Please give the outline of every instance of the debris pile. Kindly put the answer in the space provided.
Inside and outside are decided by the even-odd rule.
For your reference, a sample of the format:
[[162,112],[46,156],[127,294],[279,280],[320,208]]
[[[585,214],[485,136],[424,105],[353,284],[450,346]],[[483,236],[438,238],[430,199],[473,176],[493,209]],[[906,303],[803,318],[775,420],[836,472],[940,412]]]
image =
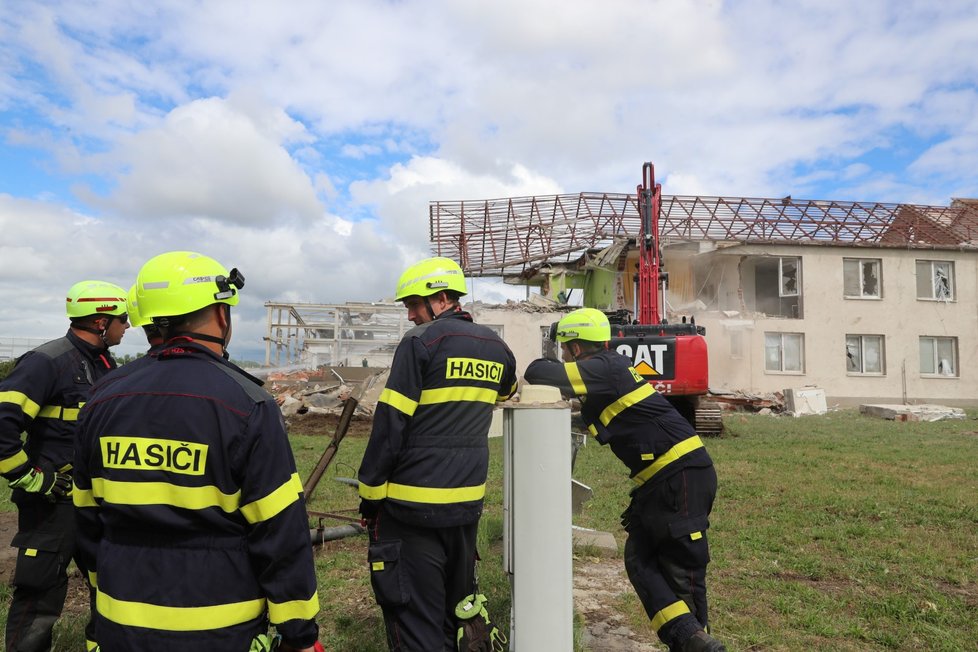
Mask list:
[[779,414],[785,412],[786,408],[784,396],[781,392],[758,394],[749,393],[739,390],[733,391],[719,390],[710,388],[708,395],[708,400],[719,404],[722,409],[726,411],[752,412],[762,414]]
[[270,372],[265,376],[266,383],[265,387],[275,398],[285,417],[308,414],[327,415],[341,415],[346,399],[353,395],[358,401],[356,416],[369,418],[373,415],[379,395],[386,382],[389,369],[347,368],[326,366],[315,369],[300,369]]

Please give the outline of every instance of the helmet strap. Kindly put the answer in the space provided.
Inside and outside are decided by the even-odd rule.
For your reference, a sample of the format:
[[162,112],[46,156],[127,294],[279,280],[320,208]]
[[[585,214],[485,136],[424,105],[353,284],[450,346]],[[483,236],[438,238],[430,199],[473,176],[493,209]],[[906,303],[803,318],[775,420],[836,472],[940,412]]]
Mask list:
[[203,333],[188,331],[177,331],[179,332],[167,333],[167,339],[171,340],[175,338],[182,337],[190,339],[210,342],[220,344],[222,348],[222,351],[226,351],[226,341],[224,337],[219,337]]

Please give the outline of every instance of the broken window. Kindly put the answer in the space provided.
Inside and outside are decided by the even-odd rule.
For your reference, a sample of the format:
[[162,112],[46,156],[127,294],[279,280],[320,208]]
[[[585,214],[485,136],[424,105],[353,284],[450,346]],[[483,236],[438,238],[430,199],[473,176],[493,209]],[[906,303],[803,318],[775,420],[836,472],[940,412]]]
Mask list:
[[917,298],[946,301],[954,301],[954,263],[949,261],[916,260],[916,270]]
[[765,370],[771,372],[804,372],[804,335],[799,333],[765,333]]
[[846,335],[846,360],[847,372],[858,374],[884,374],[883,335]]
[[951,337],[939,337],[923,336],[919,338],[920,346],[920,374],[954,377],[958,376],[957,357],[957,338]]
[[749,286],[749,275],[752,270],[754,278],[753,310],[771,316],[794,318],[803,318],[802,303],[802,278],[801,259],[797,257],[751,257],[746,260],[742,269],[743,278]]
[[845,258],[843,262],[844,268],[844,297],[849,298],[881,298],[881,259],[859,259]]

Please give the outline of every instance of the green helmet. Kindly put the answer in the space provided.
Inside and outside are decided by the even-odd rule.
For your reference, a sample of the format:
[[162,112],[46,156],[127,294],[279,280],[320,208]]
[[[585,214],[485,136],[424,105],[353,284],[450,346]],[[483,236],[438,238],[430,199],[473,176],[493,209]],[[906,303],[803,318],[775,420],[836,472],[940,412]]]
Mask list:
[[69,318],[75,318],[93,315],[110,315],[119,316],[127,313],[126,292],[121,287],[104,281],[89,280],[76,283],[69,289],[66,299],[66,313]]
[[398,282],[395,294],[395,301],[400,301],[411,296],[427,297],[446,290],[454,291],[462,295],[467,294],[466,283],[464,273],[459,264],[449,258],[441,257],[433,257],[421,261],[409,267],[401,276]]
[[131,327],[140,327],[148,325],[152,323],[151,320],[144,318],[139,311],[138,304],[138,299],[136,295],[136,285],[134,284],[129,290],[127,303],[128,307],[128,320]]
[[244,287],[244,278],[237,269],[228,270],[216,260],[196,252],[176,251],[158,255],[145,263],[138,273],[135,289],[136,302],[140,317],[146,323],[157,318],[185,315],[215,303],[223,303],[234,306],[239,302],[238,291]]
[[582,308],[573,311],[564,316],[556,325],[556,341],[562,343],[574,340],[581,340],[593,342],[608,342],[611,338],[611,331],[609,321],[605,314],[595,308]]

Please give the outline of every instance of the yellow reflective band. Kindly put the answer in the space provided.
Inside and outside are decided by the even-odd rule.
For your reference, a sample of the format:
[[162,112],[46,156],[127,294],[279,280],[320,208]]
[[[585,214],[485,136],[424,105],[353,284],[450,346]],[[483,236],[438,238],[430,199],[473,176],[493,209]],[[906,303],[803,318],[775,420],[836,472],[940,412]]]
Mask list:
[[446,488],[421,487],[392,483],[388,483],[388,497],[409,502],[432,504],[448,504],[479,500],[485,497],[485,484],[470,487]]
[[361,497],[370,500],[381,500],[387,497],[388,493],[388,485],[387,483],[377,486],[373,486],[367,485],[363,482],[359,482],[358,487],[358,492]]
[[98,590],[96,601],[97,608],[100,615],[117,624],[167,631],[199,631],[225,628],[244,623],[257,618],[263,614],[265,609],[265,599],[258,599],[235,603],[195,607],[170,607],[130,601],[118,600]]
[[417,408],[419,403],[389,388],[385,388],[382,392],[378,400],[379,402],[387,404],[408,416],[412,416]]
[[295,474],[289,480],[263,498],[241,506],[240,510],[242,514],[249,523],[254,524],[268,520],[281,512],[299,499],[295,485]]
[[481,402],[495,404],[498,394],[496,390],[477,387],[469,387],[460,386],[435,389],[423,390],[418,405],[426,405],[460,401]]
[[25,556],[32,557],[36,557],[39,550],[31,548],[27,548],[26,550],[25,548]]
[[703,538],[702,532],[698,531],[690,534],[691,541],[692,540],[698,540]]
[[38,413],[38,417],[45,418],[58,419],[66,421],[77,421],[79,410],[78,408],[68,408],[60,406],[43,406]]
[[637,485],[642,485],[650,479],[663,468],[686,454],[704,446],[702,440],[697,436],[693,436],[675,445],[665,453],[659,457],[659,459],[641,471],[632,478]]
[[588,430],[591,436],[596,437],[597,437],[598,433],[596,426],[593,424],[588,424]]
[[27,395],[16,391],[2,391],[0,394],[0,403],[11,403],[19,406],[24,414],[34,419],[40,410],[40,406],[29,398]]
[[385,564],[383,561],[375,561],[377,562],[372,562],[371,567],[372,571],[380,571],[384,570]]
[[97,588],[97,573],[93,571],[88,571],[88,581],[91,587]]
[[282,603],[276,603],[270,600],[267,602],[269,617],[272,624],[279,624],[293,619],[308,620],[313,619],[320,609],[318,593],[313,593],[311,598],[304,600],[295,600]]
[[229,513],[236,511],[239,505],[240,491],[233,494],[224,494],[215,486],[185,487],[162,482],[133,482],[113,481],[102,478],[92,478],[93,495],[115,505],[165,505],[193,510],[215,507]]
[[86,652],[97,652],[99,649],[98,643],[90,640],[86,639]]
[[25,451],[21,450],[14,455],[6,459],[0,460],[0,473],[6,473],[22,465],[27,463],[29,459]]
[[655,459],[655,455],[652,453],[643,453],[640,458],[644,461],[651,461]]
[[678,601],[666,607],[655,614],[651,621],[653,629],[657,631],[670,621],[682,615],[690,613],[688,606],[682,601]]
[[292,474],[291,481],[298,494],[302,494],[304,491],[303,483],[297,471],[296,473]]
[[73,485],[72,496],[73,503],[76,508],[82,508],[97,507],[98,503],[96,501],[92,490],[80,489],[77,485]]
[[569,362],[564,365],[574,395],[583,396],[587,394],[587,389],[584,383],[577,362]]
[[605,408],[599,416],[600,421],[605,426],[620,413],[629,407],[654,394],[655,390],[649,383],[644,383],[636,389],[630,392]]

